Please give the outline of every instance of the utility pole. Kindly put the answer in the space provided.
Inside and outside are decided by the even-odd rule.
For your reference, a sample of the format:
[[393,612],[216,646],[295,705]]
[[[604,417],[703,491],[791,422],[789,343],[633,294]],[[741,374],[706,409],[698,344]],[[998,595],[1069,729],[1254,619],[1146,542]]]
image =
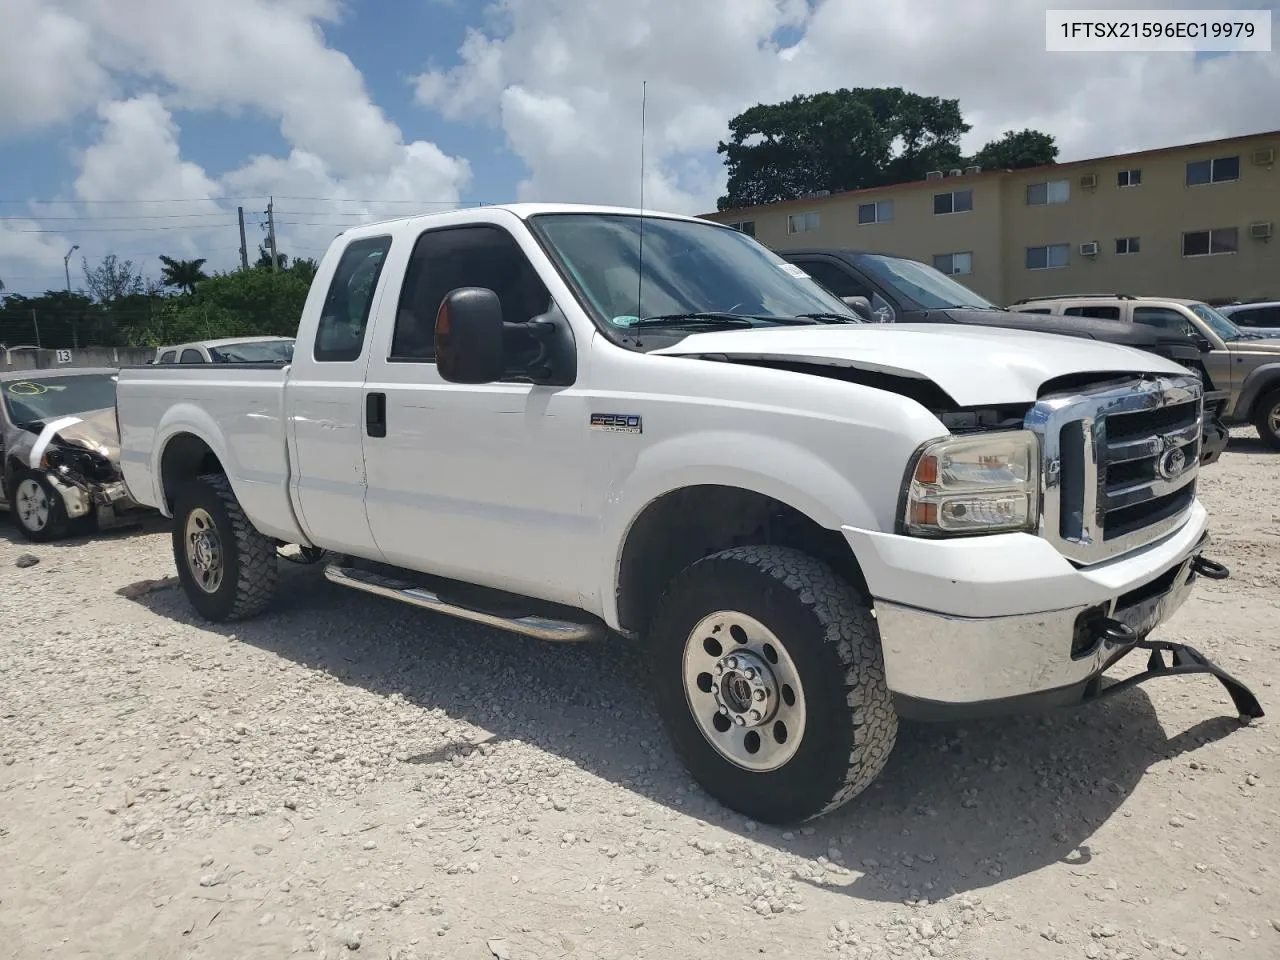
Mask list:
[[269,201],[266,213],[268,220],[268,236],[273,272],[277,271],[279,266],[273,210],[273,196]]
[[248,261],[244,214],[243,208],[241,205],[238,209],[240,240],[240,251],[242,270],[248,270]]
[[37,348],[41,348],[40,336],[38,324],[37,312],[35,308],[32,308],[31,312],[34,326],[36,343]]

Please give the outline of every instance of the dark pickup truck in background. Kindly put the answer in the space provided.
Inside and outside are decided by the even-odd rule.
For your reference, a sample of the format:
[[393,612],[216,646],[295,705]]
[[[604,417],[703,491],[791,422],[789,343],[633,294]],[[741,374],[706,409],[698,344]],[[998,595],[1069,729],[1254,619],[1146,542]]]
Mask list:
[[[930,265],[912,259],[851,249],[807,248],[774,251],[803,271],[841,298],[870,323],[952,323],[1029,330],[1104,341],[1154,353],[1197,372],[1210,385],[1201,357],[1204,347],[1186,338],[1123,322],[1086,317],[1033,314],[1007,310],[991,302]],[[1208,390],[1204,393],[1205,415],[1201,446],[1201,465],[1216,463],[1225,449],[1230,436],[1222,418],[1229,399],[1228,391]]]

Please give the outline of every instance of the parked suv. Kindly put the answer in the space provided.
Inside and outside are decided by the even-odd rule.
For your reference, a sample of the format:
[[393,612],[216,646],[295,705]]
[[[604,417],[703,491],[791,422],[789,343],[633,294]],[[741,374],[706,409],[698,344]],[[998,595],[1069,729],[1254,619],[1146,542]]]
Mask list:
[[1234,303],[1218,307],[1218,311],[1229,318],[1244,332],[1259,334],[1266,337],[1280,337],[1280,301],[1272,300],[1242,303]]
[[1203,367],[1211,389],[1228,391],[1229,397],[1223,417],[1228,424],[1253,424],[1265,443],[1280,451],[1280,340],[1242,331],[1228,317],[1201,301],[1173,298],[1144,297],[1116,294],[1031,298],[1010,305],[1011,311],[1115,320],[1151,327],[1163,332],[1178,333],[1199,344],[1203,354]]

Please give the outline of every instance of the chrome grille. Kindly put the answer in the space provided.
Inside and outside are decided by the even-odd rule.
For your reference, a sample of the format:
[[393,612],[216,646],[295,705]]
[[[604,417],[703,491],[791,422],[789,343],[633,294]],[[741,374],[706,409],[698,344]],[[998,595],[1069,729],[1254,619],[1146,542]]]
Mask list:
[[1203,416],[1202,385],[1196,376],[1170,376],[1132,379],[1090,391],[1046,396],[1025,417],[1025,426],[1040,436],[1043,462],[1041,535],[1072,561],[1085,565],[1112,558],[1161,538],[1181,524],[1195,501]]

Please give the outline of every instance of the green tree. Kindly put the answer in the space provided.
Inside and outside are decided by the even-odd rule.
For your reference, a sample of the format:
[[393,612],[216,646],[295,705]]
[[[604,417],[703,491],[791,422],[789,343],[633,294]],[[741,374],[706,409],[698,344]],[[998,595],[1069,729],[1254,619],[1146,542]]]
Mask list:
[[0,299],[0,341],[9,345],[37,345],[51,349],[93,346],[122,346],[122,339],[102,307],[81,293],[67,293],[61,290],[50,290],[35,298],[12,293]]
[[1016,169],[1055,164],[1059,151],[1053,136],[1039,131],[1025,129],[1021,131],[1007,131],[999,138],[989,142],[972,157],[970,163],[979,165],[985,169]]
[[98,267],[90,268],[86,257],[82,259],[82,267],[90,296],[99,303],[106,303],[126,295],[143,293],[146,288],[146,283],[140,272],[136,269],[132,260],[120,260],[115,253],[105,256]]
[[163,255],[159,256],[162,266],[161,282],[163,286],[174,287],[189,295],[194,294],[196,286],[199,282],[209,279],[202,266],[208,261],[204,258],[188,260],[180,260]]
[[786,102],[753,106],[730,121],[731,140],[718,144],[718,152],[725,155],[729,175],[727,193],[717,201],[721,210],[798,198],[818,191],[844,191],[922,178],[928,170],[958,166],[961,161],[960,138],[971,129],[961,115],[958,100],[922,96],[897,88],[856,88],[796,97]]
[[[270,252],[266,241],[262,241],[258,247],[259,254],[254,266],[259,269],[271,269],[272,262]],[[280,270],[287,269],[289,262],[289,257],[277,249],[277,260]]]

